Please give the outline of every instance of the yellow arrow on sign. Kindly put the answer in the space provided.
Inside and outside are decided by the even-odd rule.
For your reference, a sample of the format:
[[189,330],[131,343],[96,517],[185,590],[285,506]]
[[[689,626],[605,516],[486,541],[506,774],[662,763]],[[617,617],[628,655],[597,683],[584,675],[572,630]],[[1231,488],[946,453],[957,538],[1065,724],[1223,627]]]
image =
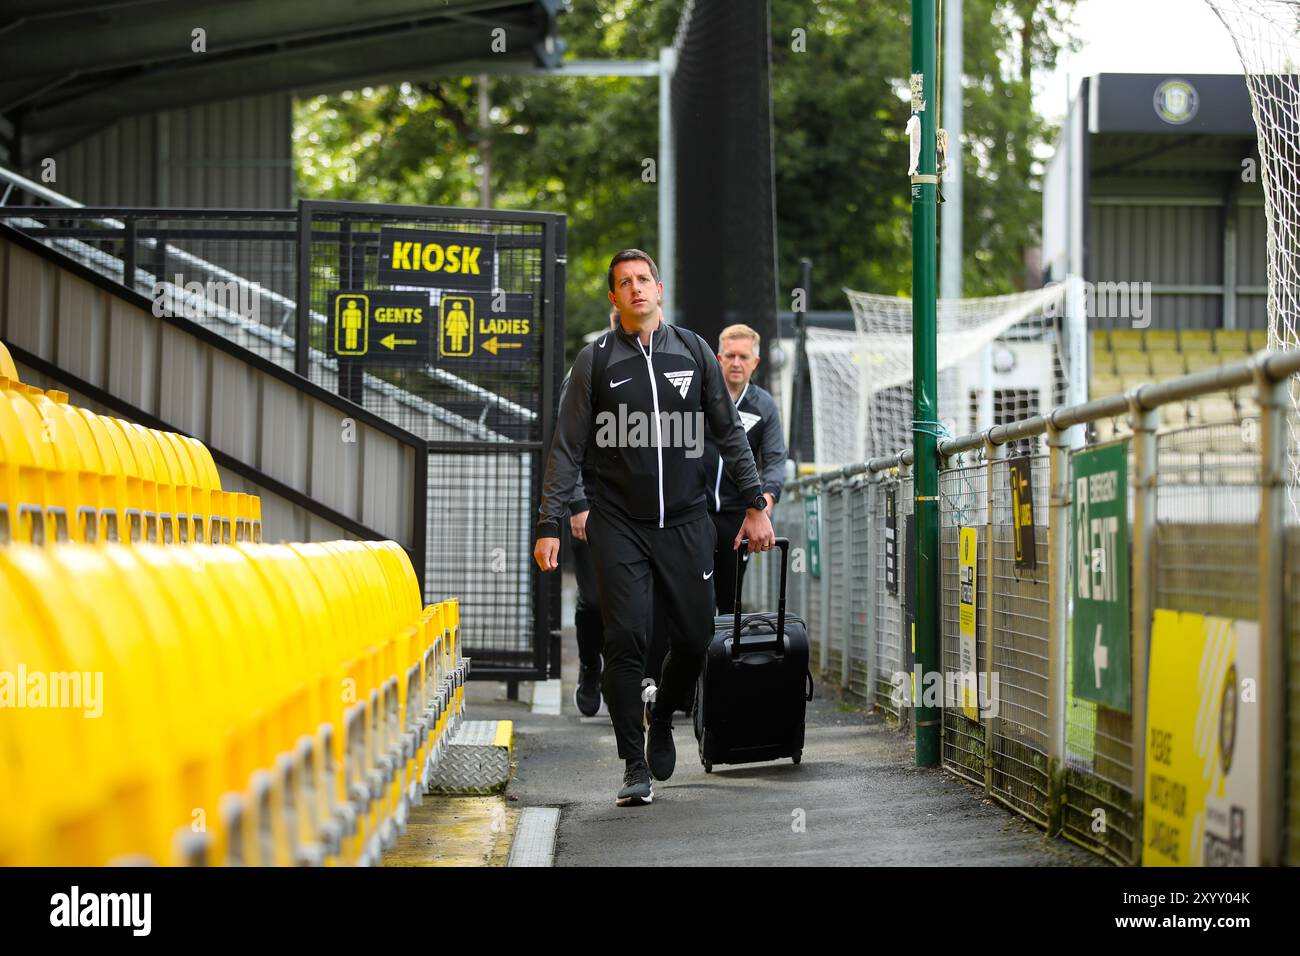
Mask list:
[[380,343],[392,351],[397,345],[416,345],[418,340],[397,339],[395,333],[391,333],[380,340]]
[[514,348],[521,348],[523,343],[517,342],[499,342],[495,335],[482,343],[482,347],[490,352],[495,356],[499,349]]

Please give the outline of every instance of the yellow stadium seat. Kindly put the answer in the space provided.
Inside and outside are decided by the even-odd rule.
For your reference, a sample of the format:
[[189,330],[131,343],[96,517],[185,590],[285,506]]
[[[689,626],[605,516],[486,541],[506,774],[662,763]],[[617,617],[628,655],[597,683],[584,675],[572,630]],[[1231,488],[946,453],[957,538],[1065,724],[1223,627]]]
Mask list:
[[[59,738],[41,740],[39,721],[23,720],[24,712],[11,708],[0,721],[0,779],[5,782],[0,788],[0,867],[40,864],[45,853],[45,840],[53,822],[50,817],[52,807],[44,800],[44,789],[51,781],[42,775],[42,758],[49,753],[48,748],[59,746]],[[40,640],[42,632],[40,622],[31,618],[23,593],[9,584],[8,576],[0,568],[0,607],[4,608],[5,626],[0,629],[0,670],[11,680],[7,693],[17,695],[20,683],[19,664],[35,669],[38,665],[27,649]],[[14,708],[18,700],[10,699],[6,706]]]
[[21,381],[15,364],[10,353],[4,344],[0,341],[0,375],[14,382]]
[[185,637],[173,648],[174,662],[186,670],[182,680],[190,695],[186,705],[202,723],[195,727],[195,739],[183,742],[180,761],[180,782],[191,816],[200,816],[204,825],[199,829],[188,823],[173,834],[172,854],[174,862],[213,863],[224,861],[229,851],[229,835],[222,826],[221,800],[237,779],[243,717],[249,705],[243,690],[245,660],[240,650],[224,633],[231,624],[214,581],[222,573],[192,549],[143,547],[133,550],[128,557],[139,566],[141,575],[181,624]]
[[419,743],[419,725],[423,710],[420,670],[422,657],[420,622],[422,611],[418,582],[408,556],[395,542],[372,542],[364,542],[378,560],[386,580],[386,589],[395,604],[396,648],[397,732],[395,758],[401,761],[398,827],[403,830],[410,805],[418,800],[416,756]]
[[1215,350],[1221,353],[1226,353],[1232,357],[1226,358],[1224,362],[1237,360],[1242,354],[1252,351],[1249,334],[1246,330],[1234,329],[1235,330],[1217,329],[1214,333]]
[[1208,329],[1183,330],[1180,334],[1180,342],[1182,349],[1186,352],[1207,352],[1212,351],[1214,347],[1213,332]]
[[1149,373],[1141,372],[1129,373],[1121,376],[1121,381],[1122,391],[1126,393],[1152,381],[1152,377]]
[[1194,350],[1186,353],[1188,371],[1193,372],[1216,368],[1225,363],[1227,357],[1218,353],[1206,350]]
[[312,809],[304,805],[307,782],[304,778],[307,768],[298,763],[302,734],[309,734],[318,724],[322,709],[315,651],[309,648],[308,635],[319,635],[323,611],[319,601],[312,601],[311,591],[300,578],[297,568],[290,565],[288,549],[264,548],[241,544],[236,547],[262,582],[271,603],[277,607],[281,628],[274,637],[282,656],[282,666],[286,679],[282,706],[286,736],[278,748],[275,763],[271,768],[271,791],[273,803],[272,830],[266,835],[277,843],[277,857],[283,855],[295,863],[303,862],[303,854],[313,852],[307,845],[315,842],[315,832],[305,834],[303,825]]
[[1115,351],[1139,351],[1145,349],[1145,334],[1142,330],[1126,329],[1116,329],[1109,332],[1111,348]]
[[160,525],[163,543],[181,542],[186,544],[190,539],[189,515],[191,510],[190,487],[191,473],[186,470],[172,442],[170,433],[152,428],[145,430],[156,444],[170,478],[171,506],[168,519]]
[[1186,365],[1184,355],[1177,351],[1158,351],[1151,354],[1152,375],[1157,379],[1182,376],[1186,371]]
[[76,407],[55,400],[52,404],[54,410],[63,420],[65,428],[77,445],[83,469],[78,473],[78,487],[73,534],[74,540],[95,541],[100,539],[106,514],[116,509],[112,479],[98,442],[87,420]]
[[19,516],[23,501],[23,495],[31,477],[22,475],[24,469],[38,473],[32,461],[25,434],[19,421],[12,411],[5,390],[0,388],[0,546],[20,537]]
[[128,506],[125,513],[125,527],[122,534],[122,541],[137,542],[148,540],[150,526],[156,533],[157,519],[157,493],[152,460],[135,429],[128,423],[115,418],[103,417],[103,422],[110,437],[118,448],[120,457],[127,475]]
[[166,431],[157,431],[156,435],[174,475],[177,475],[177,508],[176,519],[178,539],[182,544],[195,541],[196,526],[195,517],[208,494],[199,487],[200,475],[189,444],[178,434]]
[[164,453],[155,430],[132,422],[130,426],[138,436],[146,454],[152,463],[152,471],[155,481],[157,508],[156,522],[151,524],[146,516],[146,540],[151,543],[173,543],[177,536],[175,517],[178,504],[176,482],[179,476],[173,475],[170,463]]
[[12,537],[16,540],[40,544],[56,540],[61,528],[66,540],[67,516],[54,501],[57,463],[51,443],[46,440],[43,421],[23,390],[9,389],[0,399],[6,410],[0,413],[7,421],[1,428],[11,436],[5,447],[12,447],[13,461],[17,463],[19,483],[17,510],[17,530]]
[[42,440],[50,445],[55,457],[56,469],[47,482],[47,489],[53,496],[52,502],[60,510],[54,531],[73,541],[95,540],[97,536],[102,462],[92,437],[81,418],[66,405],[66,394],[56,391],[47,393],[29,392],[26,397],[42,419]]
[[1116,394],[1122,391],[1122,382],[1117,376],[1094,374],[1091,379],[1090,398],[1101,398]]
[[1150,370],[1150,357],[1148,353],[1130,350],[1115,351],[1115,365],[1117,373],[1122,376],[1136,373],[1149,374]]
[[323,795],[327,808],[327,822],[323,825],[327,854],[354,863],[358,853],[360,819],[349,786],[348,732],[358,701],[351,660],[355,650],[355,640],[361,629],[359,609],[353,598],[351,584],[334,554],[320,544],[308,543],[287,546],[299,557],[327,600],[334,627],[334,640],[324,676],[326,711],[323,724],[316,731],[322,760]]
[[241,633],[228,632],[227,637],[240,643],[250,672],[257,674],[248,718],[256,733],[247,765],[242,799],[228,802],[240,812],[241,845],[232,845],[232,862],[259,865],[286,865],[290,862],[288,838],[280,793],[274,790],[271,774],[279,754],[292,751],[298,729],[292,725],[291,692],[296,675],[289,673],[284,629],[291,624],[283,619],[280,605],[274,600],[247,556],[235,548],[209,547],[201,553],[206,564],[219,567],[227,613],[241,621]]
[[166,707],[146,713],[152,702],[166,698],[167,690],[149,682],[148,657],[134,658],[123,652],[121,643],[142,640],[129,604],[121,600],[120,582],[107,568],[101,550],[75,547],[43,550],[20,548],[0,549],[0,568],[38,624],[38,639],[23,653],[28,668],[55,675],[82,674],[83,694],[88,673],[95,681],[98,717],[88,716],[84,695],[81,709],[49,707],[24,711],[21,723],[32,722],[35,745],[42,753],[38,767],[42,809],[48,811],[53,825],[35,862],[44,865],[94,865],[138,861],[167,862],[164,819],[176,804],[169,783],[166,751],[140,736],[152,730],[167,735]]
[[1150,353],[1167,352],[1176,352],[1179,347],[1179,331],[1171,329],[1149,329],[1144,331],[1144,348]]

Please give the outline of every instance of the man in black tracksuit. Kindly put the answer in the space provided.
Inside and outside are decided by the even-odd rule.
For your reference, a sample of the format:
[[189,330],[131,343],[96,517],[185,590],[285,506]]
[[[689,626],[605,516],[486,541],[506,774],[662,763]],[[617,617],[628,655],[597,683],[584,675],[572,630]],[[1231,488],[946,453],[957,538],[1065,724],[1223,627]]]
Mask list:
[[[618,805],[648,804],[653,798],[650,775],[667,780],[676,764],[670,717],[694,683],[713,632],[715,528],[707,512],[702,456],[706,429],[719,448],[726,467],[752,504],[731,546],[748,537],[750,551],[770,550],[775,540],[752,453],[717,362],[697,334],[665,324],[660,308],[663,291],[654,262],[642,251],[625,249],[612,259],[608,275],[610,301],[620,309],[620,327],[583,348],[575,361],[558,417],[545,475],[534,557],[543,572],[558,568],[559,529],[586,455],[593,444],[596,484],[586,532],[595,561],[604,630],[604,697],[610,711],[620,756],[627,763]],[[657,612],[670,617],[672,642],[654,702],[642,712],[641,682],[645,666],[649,607],[653,595]]]

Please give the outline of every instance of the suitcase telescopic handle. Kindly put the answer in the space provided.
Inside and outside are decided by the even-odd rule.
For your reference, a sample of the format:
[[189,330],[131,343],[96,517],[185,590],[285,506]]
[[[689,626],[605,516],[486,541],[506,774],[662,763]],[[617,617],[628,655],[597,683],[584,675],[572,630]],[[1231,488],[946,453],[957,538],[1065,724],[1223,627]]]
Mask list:
[[[778,618],[775,636],[775,644],[778,652],[784,651],[784,626],[785,622],[789,539],[784,537],[776,537],[775,542],[781,552],[781,567],[778,606]],[[732,657],[738,656],[740,645],[740,630],[741,614],[740,601],[742,586],[742,564],[747,550],[748,538],[743,538],[737,551],[736,580],[734,599],[734,612]]]

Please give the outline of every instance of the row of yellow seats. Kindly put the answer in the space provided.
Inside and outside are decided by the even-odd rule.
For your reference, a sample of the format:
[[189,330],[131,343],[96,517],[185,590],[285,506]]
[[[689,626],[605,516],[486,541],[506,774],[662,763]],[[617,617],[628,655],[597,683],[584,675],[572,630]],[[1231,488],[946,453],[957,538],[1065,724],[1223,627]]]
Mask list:
[[1139,350],[1154,353],[1174,351],[1193,352],[1216,352],[1222,354],[1221,362],[1237,360],[1244,356],[1268,347],[1267,329],[1188,329],[1182,330],[1160,329],[1115,329],[1093,331],[1093,345],[1095,351],[1108,351]]
[[0,865],[103,865],[117,863],[264,865],[373,864],[395,839],[460,717],[466,663],[458,655],[459,606],[454,600],[422,609],[418,583],[406,553],[395,542],[346,542],[177,547],[73,544],[46,548],[15,544],[0,552]]
[[196,439],[111,418],[68,404],[66,392],[44,390],[0,377],[0,544],[13,540],[40,544],[55,541],[208,542],[261,541],[261,505],[257,496],[222,491],[215,463],[207,447]]

